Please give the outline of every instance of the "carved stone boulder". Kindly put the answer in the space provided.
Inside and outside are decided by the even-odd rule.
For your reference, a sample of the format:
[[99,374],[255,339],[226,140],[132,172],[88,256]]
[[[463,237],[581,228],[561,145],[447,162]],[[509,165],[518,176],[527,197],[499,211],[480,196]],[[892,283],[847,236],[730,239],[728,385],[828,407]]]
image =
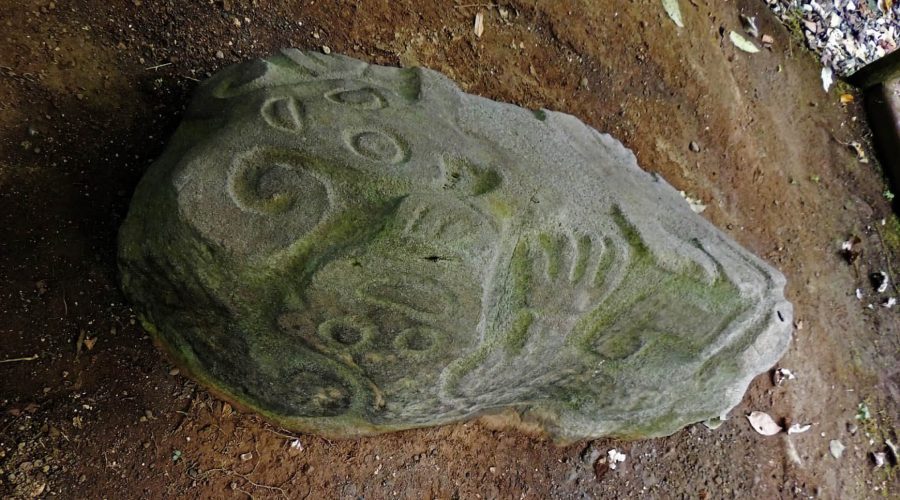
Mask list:
[[123,289],[140,313],[144,325],[179,363],[217,394],[291,428],[334,436],[353,436],[442,424],[492,413],[562,441],[610,435],[634,438],[667,435],[686,425],[726,413],[738,403],[752,378],[772,366],[787,348],[792,330],[792,306],[783,299],[784,277],[696,214],[672,186],[638,167],[634,155],[619,142],[565,113],[525,109],[464,93],[451,81],[433,70],[380,67],[342,56],[288,50],[269,58],[229,67],[202,84],[166,151],[142,179],[121,230],[119,254]]

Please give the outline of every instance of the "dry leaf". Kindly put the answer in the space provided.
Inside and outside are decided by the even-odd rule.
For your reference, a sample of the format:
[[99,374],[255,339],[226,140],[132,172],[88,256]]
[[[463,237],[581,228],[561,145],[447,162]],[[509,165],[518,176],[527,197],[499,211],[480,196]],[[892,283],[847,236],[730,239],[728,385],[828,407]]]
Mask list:
[[92,350],[97,340],[96,336],[95,338],[85,338],[83,342],[85,347],[90,351],[91,350]]
[[482,12],[478,12],[475,16],[474,23],[474,32],[476,37],[480,38],[484,31],[484,17]]
[[860,163],[868,163],[868,159],[866,155],[865,151],[862,146],[859,142],[853,141],[848,144],[851,149],[853,149],[857,156]]
[[744,37],[738,33],[731,31],[729,37],[733,44],[739,49],[746,52],[751,53],[755,53],[759,52],[759,48],[752,42],[748,40]]
[[774,421],[767,413],[758,411],[753,411],[747,418],[755,431],[760,434],[766,436],[771,436],[779,433],[784,429]]
[[684,27],[682,16],[679,5],[678,0],[662,0],[662,2],[664,9],[667,14],[678,27]]
[[850,94],[844,94],[840,95],[840,101],[842,104],[846,104],[850,103],[854,101],[854,96]]
[[833,82],[833,70],[829,67],[824,67],[821,71],[821,77],[823,88],[827,93]]
[[861,245],[862,241],[858,236],[854,236],[843,242],[841,248],[841,252],[848,263],[852,264],[862,255],[862,249]]
[[807,424],[803,425],[799,424],[792,424],[786,433],[790,434],[794,434],[807,432],[811,428],[811,424]]

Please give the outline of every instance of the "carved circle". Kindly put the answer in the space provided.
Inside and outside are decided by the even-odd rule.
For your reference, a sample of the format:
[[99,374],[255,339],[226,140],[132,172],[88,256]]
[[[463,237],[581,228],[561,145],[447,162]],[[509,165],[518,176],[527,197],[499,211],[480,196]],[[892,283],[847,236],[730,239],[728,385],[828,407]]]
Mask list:
[[408,148],[402,140],[394,135],[383,131],[373,130],[363,130],[345,134],[345,143],[354,153],[378,163],[398,164],[407,160],[409,155]]
[[373,325],[369,324],[358,318],[347,316],[339,318],[331,319],[324,322],[319,325],[318,330],[319,336],[330,346],[340,349],[357,348],[367,344],[374,338],[377,333],[377,328]]
[[428,329],[418,328],[409,328],[400,333],[395,339],[395,347],[403,350],[407,350],[419,352],[430,350],[435,346],[436,340],[435,336],[436,332]]
[[334,103],[353,107],[359,109],[372,110],[381,109],[387,107],[387,101],[378,91],[370,87],[356,89],[338,89],[325,94],[325,98]]
[[644,344],[637,332],[624,332],[601,339],[596,346],[596,352],[607,359],[614,360],[619,360],[627,358],[639,351]]
[[235,163],[228,180],[228,191],[235,204],[244,211],[257,214],[275,216],[290,213],[293,220],[309,229],[321,219],[325,209],[329,205],[327,190],[323,182],[310,173],[305,167],[277,158],[278,155],[252,154],[240,157]]

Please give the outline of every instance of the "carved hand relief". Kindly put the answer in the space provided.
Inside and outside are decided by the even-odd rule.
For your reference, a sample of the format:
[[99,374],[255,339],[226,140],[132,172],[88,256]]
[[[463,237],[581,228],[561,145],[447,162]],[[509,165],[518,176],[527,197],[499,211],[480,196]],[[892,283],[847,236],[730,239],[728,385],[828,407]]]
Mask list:
[[737,403],[752,377],[773,365],[789,343],[792,309],[783,297],[784,277],[693,213],[671,185],[640,170],[629,150],[570,116],[546,110],[535,112],[462,93],[448,78],[429,70],[379,67],[346,57],[291,51],[225,69],[202,85],[168,151],[146,172],[119,237],[123,288],[141,312],[145,325],[194,375],[227,399],[258,411],[288,427],[336,436],[354,436],[444,423],[502,411],[561,440],[612,435],[635,437],[665,435],[689,423],[722,415]]

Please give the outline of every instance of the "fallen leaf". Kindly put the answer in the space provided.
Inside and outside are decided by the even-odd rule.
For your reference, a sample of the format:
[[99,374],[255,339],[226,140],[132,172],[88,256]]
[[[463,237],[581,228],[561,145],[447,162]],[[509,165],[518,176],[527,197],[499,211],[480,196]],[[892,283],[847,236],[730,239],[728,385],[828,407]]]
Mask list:
[[754,430],[758,433],[765,436],[771,436],[777,434],[784,429],[776,423],[767,413],[758,411],[753,411],[747,418]]
[[751,53],[756,53],[760,50],[755,44],[736,32],[731,31],[729,37],[732,43],[739,49],[746,52]]
[[831,440],[829,444],[829,450],[832,456],[836,459],[840,459],[843,453],[845,446],[838,440]]
[[796,378],[795,374],[791,370],[784,368],[779,368],[774,371],[773,377],[773,381],[777,387],[780,385],[786,380],[791,380]]
[[474,21],[474,32],[476,37],[480,38],[484,31],[484,17],[482,12],[478,12],[475,16]]
[[707,207],[700,198],[695,198],[687,194],[683,191],[680,191],[681,196],[687,201],[692,211],[696,213],[702,213]]
[[870,274],[870,280],[873,287],[879,293],[883,293],[887,290],[889,283],[888,275],[883,271],[878,271]]
[[683,20],[679,5],[678,0],[662,0],[663,7],[666,13],[679,28],[684,28]]
[[857,155],[859,163],[868,163],[868,159],[866,155],[865,151],[862,146],[859,142],[853,141],[848,144],[851,149],[853,149]]
[[614,448],[608,451],[607,456],[610,469],[616,469],[618,463],[624,462],[627,458],[625,454],[618,451],[618,450]]
[[743,14],[739,14],[740,20],[745,31],[750,35],[755,38],[759,38],[759,32],[758,28],[756,24],[756,20],[755,16],[747,16]]
[[833,82],[833,70],[829,67],[823,67],[821,71],[821,78],[824,90],[828,92]]
[[845,93],[840,96],[840,101],[842,104],[846,104],[850,103],[854,101],[854,95]]
[[92,350],[97,340],[96,336],[93,338],[85,338],[83,342],[84,345],[89,351]]
[[862,255],[861,240],[858,236],[853,236],[853,237],[843,242],[841,248],[841,252],[844,258],[851,264],[852,264]]
[[799,425],[801,424],[792,424],[787,431],[788,434],[795,434],[807,432],[811,428],[811,424]]

